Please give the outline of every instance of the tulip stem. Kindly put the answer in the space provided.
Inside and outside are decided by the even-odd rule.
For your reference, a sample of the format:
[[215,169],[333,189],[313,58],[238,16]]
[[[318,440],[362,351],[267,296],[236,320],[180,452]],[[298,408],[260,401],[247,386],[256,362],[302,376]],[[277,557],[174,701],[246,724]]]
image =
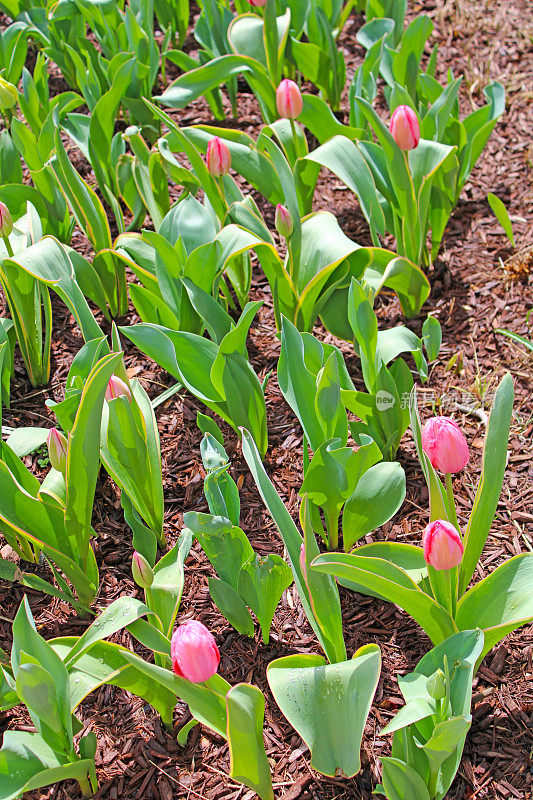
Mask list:
[[454,498],[451,473],[445,473],[445,483],[446,491],[448,502],[448,514],[450,522],[455,526],[458,531],[459,531],[455,502]]
[[[221,177],[216,178],[216,180],[218,184],[221,196],[224,202],[226,210],[228,208],[228,204],[225,193],[224,184],[224,180],[223,176],[219,176]],[[220,219],[221,224],[223,224],[223,218]]]
[[14,253],[13,249],[9,240],[9,237],[5,236],[2,237],[2,238],[8,254],[8,257],[11,258],[13,257]]
[[294,151],[294,155],[297,157],[299,150],[297,134],[296,124],[294,119],[290,118],[289,121],[290,123],[293,142]]

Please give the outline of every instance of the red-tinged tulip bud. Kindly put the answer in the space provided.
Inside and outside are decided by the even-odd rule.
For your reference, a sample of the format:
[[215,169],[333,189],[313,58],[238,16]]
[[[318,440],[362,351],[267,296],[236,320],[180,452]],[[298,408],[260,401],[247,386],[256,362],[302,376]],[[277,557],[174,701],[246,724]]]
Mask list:
[[404,151],[412,150],[417,147],[420,139],[420,128],[418,118],[416,112],[410,107],[406,105],[401,105],[396,108],[392,116],[390,123],[390,131],[397,145]]
[[437,416],[428,420],[424,426],[422,433],[422,447],[434,468],[444,473],[453,473],[461,471],[469,461],[469,449],[465,437],[457,424],[447,417]]
[[216,674],[220,660],[220,654],[213,636],[201,622],[193,620],[180,625],[174,633],[171,642],[171,657],[173,670],[179,676],[196,683],[201,683],[208,680]]
[[128,385],[121,379],[113,374],[109,381],[105,394],[105,400],[110,401],[120,396],[126,396],[131,403],[132,398],[131,391]]
[[64,474],[66,470],[67,450],[67,439],[59,430],[54,427],[49,432],[47,438],[47,444],[50,463],[54,469]]
[[10,235],[13,229],[13,224],[11,215],[8,208],[4,203],[0,202],[0,237],[6,238]]
[[299,116],[303,109],[303,99],[298,85],[293,81],[289,79],[283,79],[279,85],[276,94],[276,98],[277,110],[281,117],[289,119],[295,119]]
[[16,86],[0,77],[0,111],[4,112],[9,110],[16,105],[18,98],[18,91]]
[[462,559],[464,548],[460,534],[452,524],[444,520],[435,520],[425,528],[422,539],[424,558],[427,564],[432,566],[435,570],[448,570],[459,565]]
[[249,4],[253,7],[263,7],[266,3],[267,0],[248,0]]
[[207,148],[206,159],[208,170],[213,177],[222,177],[228,173],[231,165],[231,154],[227,145],[217,136],[210,140]]
[[135,583],[143,589],[149,589],[153,582],[154,578],[154,573],[148,561],[139,553],[135,551],[132,558],[132,573]]
[[288,239],[291,235],[293,231],[293,221],[289,211],[283,204],[279,204],[276,206],[275,217],[275,226],[277,231],[283,238]]

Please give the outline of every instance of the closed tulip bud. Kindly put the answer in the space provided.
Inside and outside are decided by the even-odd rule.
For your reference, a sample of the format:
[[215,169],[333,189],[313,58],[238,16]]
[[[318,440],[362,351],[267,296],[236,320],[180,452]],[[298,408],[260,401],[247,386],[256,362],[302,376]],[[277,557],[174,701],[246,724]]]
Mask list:
[[248,0],[249,4],[253,7],[263,7],[266,3],[267,0]]
[[0,237],[6,238],[10,235],[13,229],[13,224],[11,215],[8,208],[4,203],[0,202]]
[[424,426],[422,433],[422,447],[434,468],[444,473],[454,473],[463,469],[469,461],[469,449],[465,437],[457,424],[447,417],[437,416],[428,420]]
[[213,636],[201,622],[193,620],[180,625],[174,633],[171,642],[171,657],[173,670],[179,676],[196,683],[201,683],[208,680],[216,674],[220,660],[220,654]]
[[65,473],[66,469],[67,449],[67,439],[59,430],[54,427],[49,432],[47,438],[47,444],[50,463],[53,468],[60,472]]
[[279,204],[276,206],[275,217],[275,225],[276,229],[281,236],[286,239],[290,237],[293,231],[293,223],[291,215],[288,209],[283,204]]
[[208,170],[213,177],[222,177],[228,173],[231,165],[231,154],[227,145],[217,136],[210,140],[207,148],[206,159]]
[[289,79],[284,79],[278,86],[276,94],[276,103],[278,112],[281,117],[289,119],[295,119],[299,116],[303,109],[303,99],[298,85],[293,81]]
[[444,520],[435,520],[425,528],[422,539],[424,558],[427,564],[438,570],[449,570],[459,565],[462,559],[464,548],[460,534],[452,524]]
[[18,98],[18,92],[17,87],[4,79],[5,78],[0,77],[0,111],[4,112],[9,110],[16,105]]
[[390,131],[397,145],[404,151],[408,151],[416,148],[420,140],[420,128],[418,118],[416,112],[410,107],[406,105],[401,105],[396,108],[391,118],[390,125]]
[[126,396],[130,403],[132,399],[131,391],[128,385],[121,379],[113,374],[109,381],[105,394],[105,398],[108,402],[121,396]]
[[435,673],[428,678],[426,682],[426,688],[429,695],[436,700],[442,700],[446,695],[446,680],[444,672],[439,668]]
[[143,589],[149,589],[153,582],[154,578],[154,573],[148,561],[139,553],[135,551],[132,558],[132,573],[135,583]]

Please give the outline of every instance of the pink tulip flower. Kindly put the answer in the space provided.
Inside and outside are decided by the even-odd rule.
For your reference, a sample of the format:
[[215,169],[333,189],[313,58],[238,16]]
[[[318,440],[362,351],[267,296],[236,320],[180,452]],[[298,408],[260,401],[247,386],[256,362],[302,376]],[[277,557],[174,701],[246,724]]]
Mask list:
[[420,128],[418,118],[416,113],[413,109],[406,105],[401,105],[396,108],[392,116],[390,123],[390,131],[397,145],[404,151],[408,151],[416,148],[420,140]]
[[199,621],[192,620],[179,626],[172,636],[171,645],[171,655],[173,671],[179,676],[196,683],[201,683],[208,680],[216,674],[220,660],[220,654],[214,638],[207,628]]
[[433,467],[444,473],[453,473],[461,471],[469,461],[469,449],[465,437],[457,424],[447,417],[437,416],[428,420],[424,426],[422,433],[422,446],[424,451],[428,456]]
[[210,140],[207,148],[206,157],[206,161],[208,170],[213,177],[222,177],[228,173],[231,165],[231,154],[227,145],[217,136]]
[[460,534],[452,524],[444,520],[435,520],[425,528],[422,539],[424,558],[427,564],[431,565],[435,570],[448,570],[459,565],[462,559],[464,548]]
[[279,85],[276,94],[276,98],[277,110],[281,117],[289,119],[295,119],[299,116],[303,109],[303,99],[298,85],[293,81],[289,79],[283,79]]
[[266,4],[266,0],[248,0],[249,4],[253,7],[262,7]]

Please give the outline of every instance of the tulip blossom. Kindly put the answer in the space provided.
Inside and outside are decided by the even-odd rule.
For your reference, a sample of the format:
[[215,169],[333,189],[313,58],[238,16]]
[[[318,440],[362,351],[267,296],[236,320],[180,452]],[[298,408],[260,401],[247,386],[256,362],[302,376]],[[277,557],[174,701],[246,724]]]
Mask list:
[[279,85],[276,94],[276,103],[278,112],[281,117],[293,120],[299,116],[303,109],[303,99],[298,85],[293,81],[289,79],[283,79]]
[[293,231],[293,223],[291,215],[288,209],[283,204],[279,204],[276,206],[275,217],[275,225],[276,229],[281,236],[286,239],[290,237]]
[[462,559],[464,548],[460,534],[452,524],[444,520],[435,520],[425,528],[422,539],[424,558],[427,564],[432,566],[435,570],[448,570],[459,565]]
[[253,7],[262,7],[266,4],[266,0],[248,0],[249,4]]
[[401,105],[396,108],[392,116],[390,123],[390,131],[397,145],[404,151],[408,151],[417,147],[420,139],[420,128],[418,118],[416,112],[410,107],[406,105]]
[[113,374],[109,381],[105,394],[105,398],[108,402],[121,396],[126,396],[130,403],[132,399],[131,391],[128,385],[121,379]]
[[149,589],[153,582],[154,578],[154,573],[148,561],[139,553],[135,551],[132,558],[132,573],[135,583],[142,588]]
[[179,676],[196,683],[201,683],[210,679],[216,674],[220,660],[220,654],[214,638],[207,628],[199,621],[192,620],[179,626],[172,636],[171,645],[171,657],[173,670]]
[[47,438],[47,444],[50,463],[52,468],[60,472],[64,473],[66,469],[67,449],[67,439],[59,430],[54,427],[49,432]]
[[6,238],[10,235],[13,229],[13,224],[10,212],[6,205],[0,201],[0,237]]
[[231,165],[231,154],[227,145],[217,136],[209,141],[206,154],[206,161],[208,170],[213,177],[222,177],[228,173]]
[[424,426],[422,433],[422,447],[434,468],[444,473],[455,473],[463,469],[469,461],[469,452],[468,445],[464,436],[458,425],[452,420],[446,417],[438,416],[428,420]]

